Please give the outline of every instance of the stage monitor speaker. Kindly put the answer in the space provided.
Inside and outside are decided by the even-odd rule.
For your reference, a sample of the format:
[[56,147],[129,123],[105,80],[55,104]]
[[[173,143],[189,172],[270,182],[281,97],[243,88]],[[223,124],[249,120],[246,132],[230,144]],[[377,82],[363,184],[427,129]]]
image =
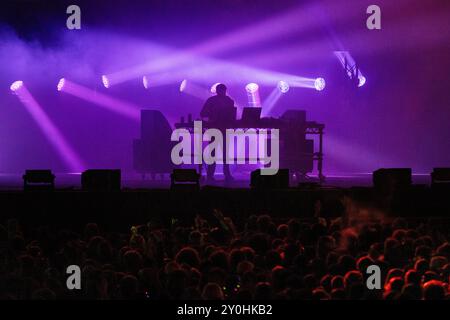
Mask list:
[[200,176],[195,169],[174,169],[171,175],[171,189],[195,190],[198,190],[200,185],[199,182]]
[[83,172],[81,178],[82,190],[87,191],[100,191],[104,192],[119,191],[121,190],[121,170],[95,170],[91,169]]
[[411,168],[382,168],[373,172],[373,184],[376,190],[385,192],[389,193],[395,191],[403,190],[407,190],[411,186],[412,182],[412,172]]
[[276,175],[261,175],[261,169],[256,169],[251,174],[251,188],[258,189],[284,189],[289,188],[289,169],[279,169]]
[[26,170],[23,176],[24,186],[24,191],[32,191],[30,190],[39,191],[45,191],[54,190],[54,184],[55,176],[51,170]]
[[432,188],[442,188],[449,189],[450,187],[450,168],[433,168],[433,172],[431,174],[431,184]]

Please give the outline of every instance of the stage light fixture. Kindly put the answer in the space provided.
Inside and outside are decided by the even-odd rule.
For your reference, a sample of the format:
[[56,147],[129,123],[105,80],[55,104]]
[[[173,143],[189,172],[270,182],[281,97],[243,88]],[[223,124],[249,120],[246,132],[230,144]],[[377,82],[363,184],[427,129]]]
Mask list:
[[215,94],[216,93],[216,89],[219,84],[222,84],[220,83],[216,83],[212,85],[210,90],[212,94]]
[[20,81],[16,81],[10,86],[10,90],[14,92],[20,89],[23,85],[23,81],[18,80]]
[[360,75],[359,78],[359,82],[358,87],[362,87],[366,82],[366,77],[362,75]]
[[143,80],[142,78],[144,88],[147,89],[148,89],[148,80],[147,76],[143,76]]
[[102,75],[102,82],[105,88],[109,88],[110,85],[108,77],[106,75]]
[[321,91],[325,88],[326,84],[324,79],[322,78],[316,78],[314,82],[314,86],[317,91]]
[[258,91],[259,87],[256,83],[250,83],[246,85],[246,88],[245,86],[247,92],[251,94],[256,93]]
[[356,63],[354,59],[350,54],[348,51],[335,51],[334,53],[336,57],[337,57],[344,69],[350,79],[355,79],[357,76],[358,80],[358,87],[363,87],[366,82],[366,78],[362,73],[359,67]]
[[186,88],[187,84],[187,80],[185,78],[181,83],[179,89],[180,92],[183,92]]
[[65,78],[61,78],[58,83],[57,88],[58,91],[62,91],[63,88],[65,84]]
[[288,92],[290,88],[288,83],[285,81],[279,81],[277,86],[280,92],[282,93],[286,93]]
[[259,92],[259,88],[258,84],[254,83],[248,83],[245,88],[247,92],[248,102],[248,106],[251,107],[261,107],[260,97]]

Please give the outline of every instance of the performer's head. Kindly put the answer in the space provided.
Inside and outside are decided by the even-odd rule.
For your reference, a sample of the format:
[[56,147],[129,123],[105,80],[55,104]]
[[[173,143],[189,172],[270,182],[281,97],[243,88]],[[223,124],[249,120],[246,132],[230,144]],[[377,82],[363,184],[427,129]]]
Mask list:
[[227,87],[223,84],[218,84],[216,87],[216,91],[217,95],[224,95],[222,96],[226,95]]

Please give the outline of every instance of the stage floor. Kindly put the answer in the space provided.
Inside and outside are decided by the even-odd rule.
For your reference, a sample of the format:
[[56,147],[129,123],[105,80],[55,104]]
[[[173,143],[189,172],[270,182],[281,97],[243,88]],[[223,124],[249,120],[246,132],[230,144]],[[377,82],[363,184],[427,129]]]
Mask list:
[[[248,179],[235,175],[236,181],[231,187],[219,179],[213,188],[203,184],[201,190],[170,190],[170,181],[167,175],[162,179],[150,180],[134,174],[122,174],[122,192],[113,193],[105,192],[81,192],[81,174],[56,174],[56,192],[22,192],[22,179],[20,174],[0,174],[0,201],[4,209],[0,215],[0,221],[14,218],[31,225],[44,222],[59,226],[63,225],[83,227],[87,222],[96,221],[108,226],[139,224],[149,220],[168,225],[174,219],[188,223],[198,214],[209,218],[214,209],[218,209],[235,221],[245,222],[251,214],[267,214],[280,219],[287,219],[292,217],[307,218],[314,217],[317,201],[321,202],[323,217],[332,218],[340,217],[343,211],[342,196],[349,196],[355,205],[366,213],[371,212],[385,216],[423,217],[427,216],[450,217],[450,203],[447,195],[422,186],[428,185],[429,175],[413,175],[413,181],[416,186],[404,192],[400,192],[388,202],[383,201],[371,186],[371,174],[349,175],[329,175],[325,183],[320,188],[296,188],[294,183],[290,189],[250,189]],[[317,181],[317,177],[312,177],[311,182]]]
[[[140,174],[128,173],[122,173],[122,188],[127,189],[165,189],[170,187],[170,175],[167,174],[162,177],[158,175],[153,179],[148,175],[143,178]],[[348,174],[345,173],[341,174],[332,174],[326,175],[326,181],[321,185],[325,187],[338,187],[342,188],[355,187],[366,187],[372,185],[372,173],[356,173]],[[81,173],[55,173],[56,176],[55,183],[57,189],[81,189]],[[4,191],[7,190],[15,191],[23,188],[22,174],[4,173],[0,173],[0,190]],[[216,175],[217,180],[212,185],[216,186],[236,188],[248,188],[250,184],[249,177],[251,173],[240,173],[234,175],[235,181],[231,184],[226,185],[221,174]],[[429,174],[412,174],[413,184],[417,184],[430,185],[431,179]],[[318,182],[318,176],[312,175],[306,180],[302,180],[305,182]],[[297,186],[298,182],[291,182],[292,187]],[[203,175],[201,186],[205,185]]]

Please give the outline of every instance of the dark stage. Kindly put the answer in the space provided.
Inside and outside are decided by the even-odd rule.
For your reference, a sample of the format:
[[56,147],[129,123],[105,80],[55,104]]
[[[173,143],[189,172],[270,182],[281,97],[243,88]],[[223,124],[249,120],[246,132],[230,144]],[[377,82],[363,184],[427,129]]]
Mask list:
[[[25,223],[51,223],[69,226],[75,224],[79,227],[91,221],[101,222],[113,225],[122,225],[126,228],[131,224],[142,223],[153,220],[168,223],[172,218],[189,225],[197,214],[208,217],[216,208],[242,224],[251,215],[269,214],[275,219],[285,219],[292,218],[307,219],[315,217],[334,218],[345,216],[353,205],[357,207],[354,212],[361,211],[362,221],[369,216],[375,220],[395,217],[450,218],[449,188],[437,189],[424,184],[416,185],[387,194],[370,186],[361,186],[343,187],[308,184],[282,189],[253,189],[238,186],[239,182],[233,187],[225,186],[220,182],[213,186],[204,185],[198,190],[171,190],[168,182],[128,181],[121,191],[113,192],[96,192],[84,191],[68,180],[66,186],[52,191],[24,191],[12,188],[0,191],[1,204],[8,210],[2,210],[1,218],[5,221],[10,218],[17,218]],[[352,219],[358,220],[358,214],[352,213]],[[315,206],[320,202],[320,210]]]
[[[157,175],[152,179],[150,175],[143,176],[134,172],[129,174],[123,174],[121,183],[123,188],[128,189],[166,189],[170,187],[170,179],[169,174]],[[319,185],[328,188],[333,187],[338,188],[361,187],[368,187],[372,186],[372,173],[363,173],[357,174],[353,173],[351,174],[331,175],[327,176],[325,181]],[[55,173],[56,177],[55,182],[56,189],[75,190],[81,190],[81,173]],[[5,191],[9,190],[14,191],[18,191],[23,189],[23,174],[12,174],[0,173],[0,190]],[[212,184],[213,186],[239,188],[250,188],[250,172],[241,173],[235,175],[235,179],[231,186],[226,184],[223,178],[223,174],[217,174],[217,181]],[[429,186],[431,182],[430,174],[412,174],[412,184],[425,185]],[[303,182],[319,183],[319,178],[315,175],[310,175],[308,179],[304,179]],[[293,187],[299,184],[295,181],[291,181],[290,186]],[[207,185],[204,181],[205,175],[203,175],[201,186]]]

